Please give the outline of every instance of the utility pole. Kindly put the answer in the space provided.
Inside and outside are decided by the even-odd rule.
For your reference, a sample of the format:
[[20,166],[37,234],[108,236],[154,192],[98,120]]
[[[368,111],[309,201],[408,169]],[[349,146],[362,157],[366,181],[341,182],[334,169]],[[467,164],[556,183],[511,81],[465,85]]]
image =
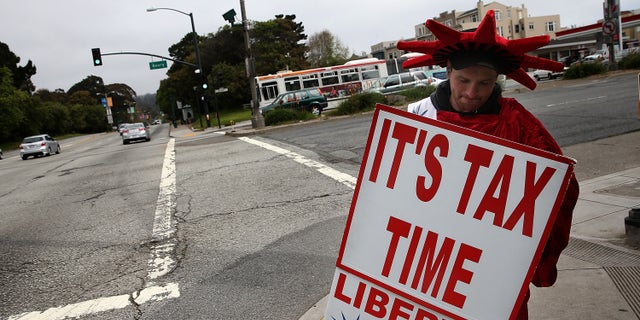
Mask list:
[[255,79],[255,68],[254,61],[251,50],[250,43],[248,28],[248,21],[246,17],[246,13],[245,9],[244,0],[240,0],[241,11],[243,28],[244,33],[245,47],[247,53],[246,62],[245,60],[248,75],[250,83],[250,87],[252,100],[251,99],[252,113],[252,128],[264,128],[265,125],[263,116],[260,112]]

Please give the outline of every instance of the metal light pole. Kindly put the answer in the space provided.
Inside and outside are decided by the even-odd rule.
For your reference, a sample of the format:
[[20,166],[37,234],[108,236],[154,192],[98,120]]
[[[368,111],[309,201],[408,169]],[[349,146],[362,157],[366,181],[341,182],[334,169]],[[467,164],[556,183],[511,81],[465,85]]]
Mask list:
[[186,15],[190,17],[191,24],[194,41],[194,45],[196,54],[197,64],[198,69],[194,72],[200,74],[200,79],[201,83],[198,87],[203,91],[203,94],[200,96],[199,103],[204,103],[205,115],[206,119],[207,127],[211,127],[210,121],[208,103],[204,96],[204,89],[206,89],[201,86],[206,83],[206,79],[203,72],[200,54],[198,43],[198,37],[195,28],[194,19],[192,13],[188,13],[172,8],[163,7],[159,8],[150,8],[146,9],[147,12],[151,12],[159,10],[168,10],[180,13]]
[[255,80],[255,67],[253,58],[250,46],[250,42],[248,30],[248,22],[246,17],[246,13],[245,9],[244,0],[240,0],[241,11],[243,28],[244,33],[245,47],[247,54],[246,60],[246,64],[247,72],[249,77],[251,94],[252,100],[251,99],[252,109],[252,128],[262,128],[265,126],[264,119],[261,113],[260,113]]

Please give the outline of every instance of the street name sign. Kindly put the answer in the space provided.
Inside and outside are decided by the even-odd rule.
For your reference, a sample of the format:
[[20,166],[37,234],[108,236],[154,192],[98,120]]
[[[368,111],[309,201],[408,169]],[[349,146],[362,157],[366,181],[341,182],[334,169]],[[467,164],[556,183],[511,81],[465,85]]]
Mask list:
[[324,319],[364,320],[373,319],[514,319],[525,296],[565,193],[575,162],[569,158],[443,122],[415,115],[389,106],[377,105],[371,127],[340,249]]
[[166,60],[161,60],[163,61],[155,61],[149,62],[149,66],[151,70],[165,68],[167,68],[167,64]]

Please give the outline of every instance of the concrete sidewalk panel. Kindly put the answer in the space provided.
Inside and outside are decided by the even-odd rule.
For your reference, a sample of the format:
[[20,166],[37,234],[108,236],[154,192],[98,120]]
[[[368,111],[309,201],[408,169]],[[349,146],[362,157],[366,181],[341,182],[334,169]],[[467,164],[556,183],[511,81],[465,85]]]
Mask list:
[[585,320],[596,319],[619,320],[634,320],[638,319],[607,273],[603,268],[579,268],[575,269],[567,269],[559,271],[557,284],[548,288],[541,288],[531,287],[531,297],[529,303],[529,320],[574,320],[578,319]]
[[628,216],[628,208],[623,206],[617,206],[604,204],[596,202],[584,201],[579,201],[574,212],[579,212],[580,214],[574,214],[571,230],[571,234],[578,234],[583,237],[593,238],[603,240],[616,240],[623,239],[625,235],[624,217]]

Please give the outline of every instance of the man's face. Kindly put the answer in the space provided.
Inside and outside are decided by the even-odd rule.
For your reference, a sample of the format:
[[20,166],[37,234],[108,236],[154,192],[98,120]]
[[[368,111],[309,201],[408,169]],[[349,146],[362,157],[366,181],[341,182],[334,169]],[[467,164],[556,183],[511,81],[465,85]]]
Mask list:
[[498,74],[495,70],[486,67],[478,66],[474,66],[458,70],[449,67],[448,77],[450,81],[451,93],[450,102],[453,108],[459,112],[474,112],[484,104],[488,100],[492,93]]

